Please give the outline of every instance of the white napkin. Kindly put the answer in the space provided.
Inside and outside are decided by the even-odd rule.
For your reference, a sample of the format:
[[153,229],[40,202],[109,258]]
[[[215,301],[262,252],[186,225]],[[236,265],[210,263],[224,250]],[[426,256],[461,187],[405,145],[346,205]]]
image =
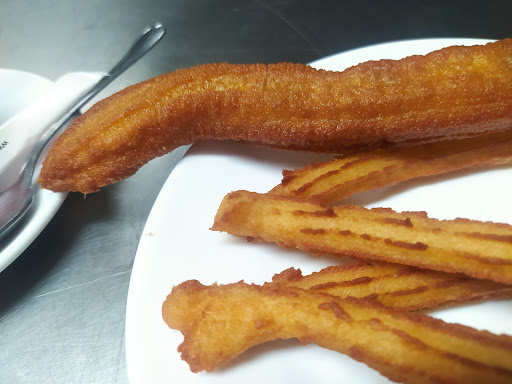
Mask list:
[[89,73],[81,72],[66,74],[57,80],[44,94],[0,126],[0,193],[12,187],[17,180],[29,155],[31,150],[48,129],[58,120],[84,95],[103,77],[104,73]]

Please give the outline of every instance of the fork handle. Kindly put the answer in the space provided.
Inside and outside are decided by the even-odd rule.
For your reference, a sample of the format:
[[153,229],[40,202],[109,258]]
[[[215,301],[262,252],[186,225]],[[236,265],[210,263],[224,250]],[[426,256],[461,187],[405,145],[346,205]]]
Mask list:
[[147,28],[125,55],[104,77],[100,79],[98,83],[75,104],[71,109],[72,110],[70,116],[88,102],[101,91],[154,47],[165,34],[165,28],[161,23],[157,23],[153,26]]

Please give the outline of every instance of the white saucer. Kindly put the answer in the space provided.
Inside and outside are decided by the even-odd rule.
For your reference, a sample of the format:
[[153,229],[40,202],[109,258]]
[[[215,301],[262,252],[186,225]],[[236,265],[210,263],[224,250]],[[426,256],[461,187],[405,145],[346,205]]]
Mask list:
[[[7,236],[0,241],[0,272],[12,263],[30,245],[46,226],[61,206],[67,195],[66,193],[56,193],[44,190],[38,190],[34,203],[23,219],[18,224]],[[49,79],[30,73],[6,69],[0,69],[0,125],[10,117],[17,113],[24,107],[42,95],[53,83]]]

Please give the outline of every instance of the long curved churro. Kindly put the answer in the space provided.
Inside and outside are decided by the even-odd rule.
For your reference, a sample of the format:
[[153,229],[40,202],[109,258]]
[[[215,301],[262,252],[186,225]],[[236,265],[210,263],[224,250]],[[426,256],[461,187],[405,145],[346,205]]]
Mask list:
[[176,71],[132,86],[96,104],[72,124],[56,142],[45,160],[39,181],[44,188],[56,191],[77,191],[88,193],[132,175],[145,163],[182,145],[205,139],[226,139],[250,141],[276,147],[313,151],[338,152],[350,147],[380,146],[392,143],[415,143],[451,138],[457,138],[510,130],[512,125],[512,38],[481,46],[450,47],[422,56],[412,56],[398,61],[386,60],[364,63],[340,72],[321,71],[301,64],[249,65],[212,64]]
[[488,279],[507,284],[512,284],[512,225],[463,219],[449,220],[439,220],[428,218],[424,212],[396,212],[390,209],[380,208],[369,209],[351,205],[336,206],[332,208],[290,197],[239,191],[228,194],[223,200],[216,215],[212,229],[275,243],[288,248],[295,247],[318,255],[323,254],[345,255],[358,258],[389,262],[448,272],[459,272],[479,279]]
[[378,149],[350,154],[330,161],[314,163],[293,171],[283,171],[283,181],[269,192],[275,194],[293,196],[327,204],[333,204],[355,193],[366,191],[390,185],[415,178],[436,175],[453,171],[477,167],[508,164],[512,163],[512,130],[509,131],[459,140],[451,140],[426,144],[410,147],[386,149]]
[[251,347],[264,342],[279,339],[299,338],[303,343],[311,343],[346,354],[366,364],[392,380],[407,383],[509,383],[512,379],[512,337],[505,335],[497,335],[456,324],[449,324],[422,314],[395,310],[370,301],[352,298],[341,299],[337,297],[301,289],[272,284],[262,286],[248,285],[241,282],[222,286],[205,286],[196,281],[187,281],[174,288],[162,306],[163,318],[170,328],[181,330],[184,335],[184,341],[178,349],[193,372],[210,371],[232,359]]

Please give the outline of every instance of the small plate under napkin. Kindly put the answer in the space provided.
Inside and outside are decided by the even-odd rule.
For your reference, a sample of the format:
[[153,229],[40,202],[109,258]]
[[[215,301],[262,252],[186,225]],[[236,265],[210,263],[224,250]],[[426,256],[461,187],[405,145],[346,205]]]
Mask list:
[[[40,76],[30,73],[7,69],[0,69],[0,137],[0,155],[4,160],[2,169],[8,171],[0,173],[0,191],[5,190],[16,178],[21,170],[26,155],[30,149],[51,125],[56,121],[85,93],[104,75],[97,73],[81,73],[65,75],[55,82]],[[66,198],[67,193],[55,193],[47,190],[37,189],[34,204],[16,227],[0,241],[0,272],[13,262],[32,243],[54,216]],[[8,153],[7,148],[15,149],[14,140],[18,143],[18,153],[14,152]],[[7,142],[3,147],[2,142]]]

